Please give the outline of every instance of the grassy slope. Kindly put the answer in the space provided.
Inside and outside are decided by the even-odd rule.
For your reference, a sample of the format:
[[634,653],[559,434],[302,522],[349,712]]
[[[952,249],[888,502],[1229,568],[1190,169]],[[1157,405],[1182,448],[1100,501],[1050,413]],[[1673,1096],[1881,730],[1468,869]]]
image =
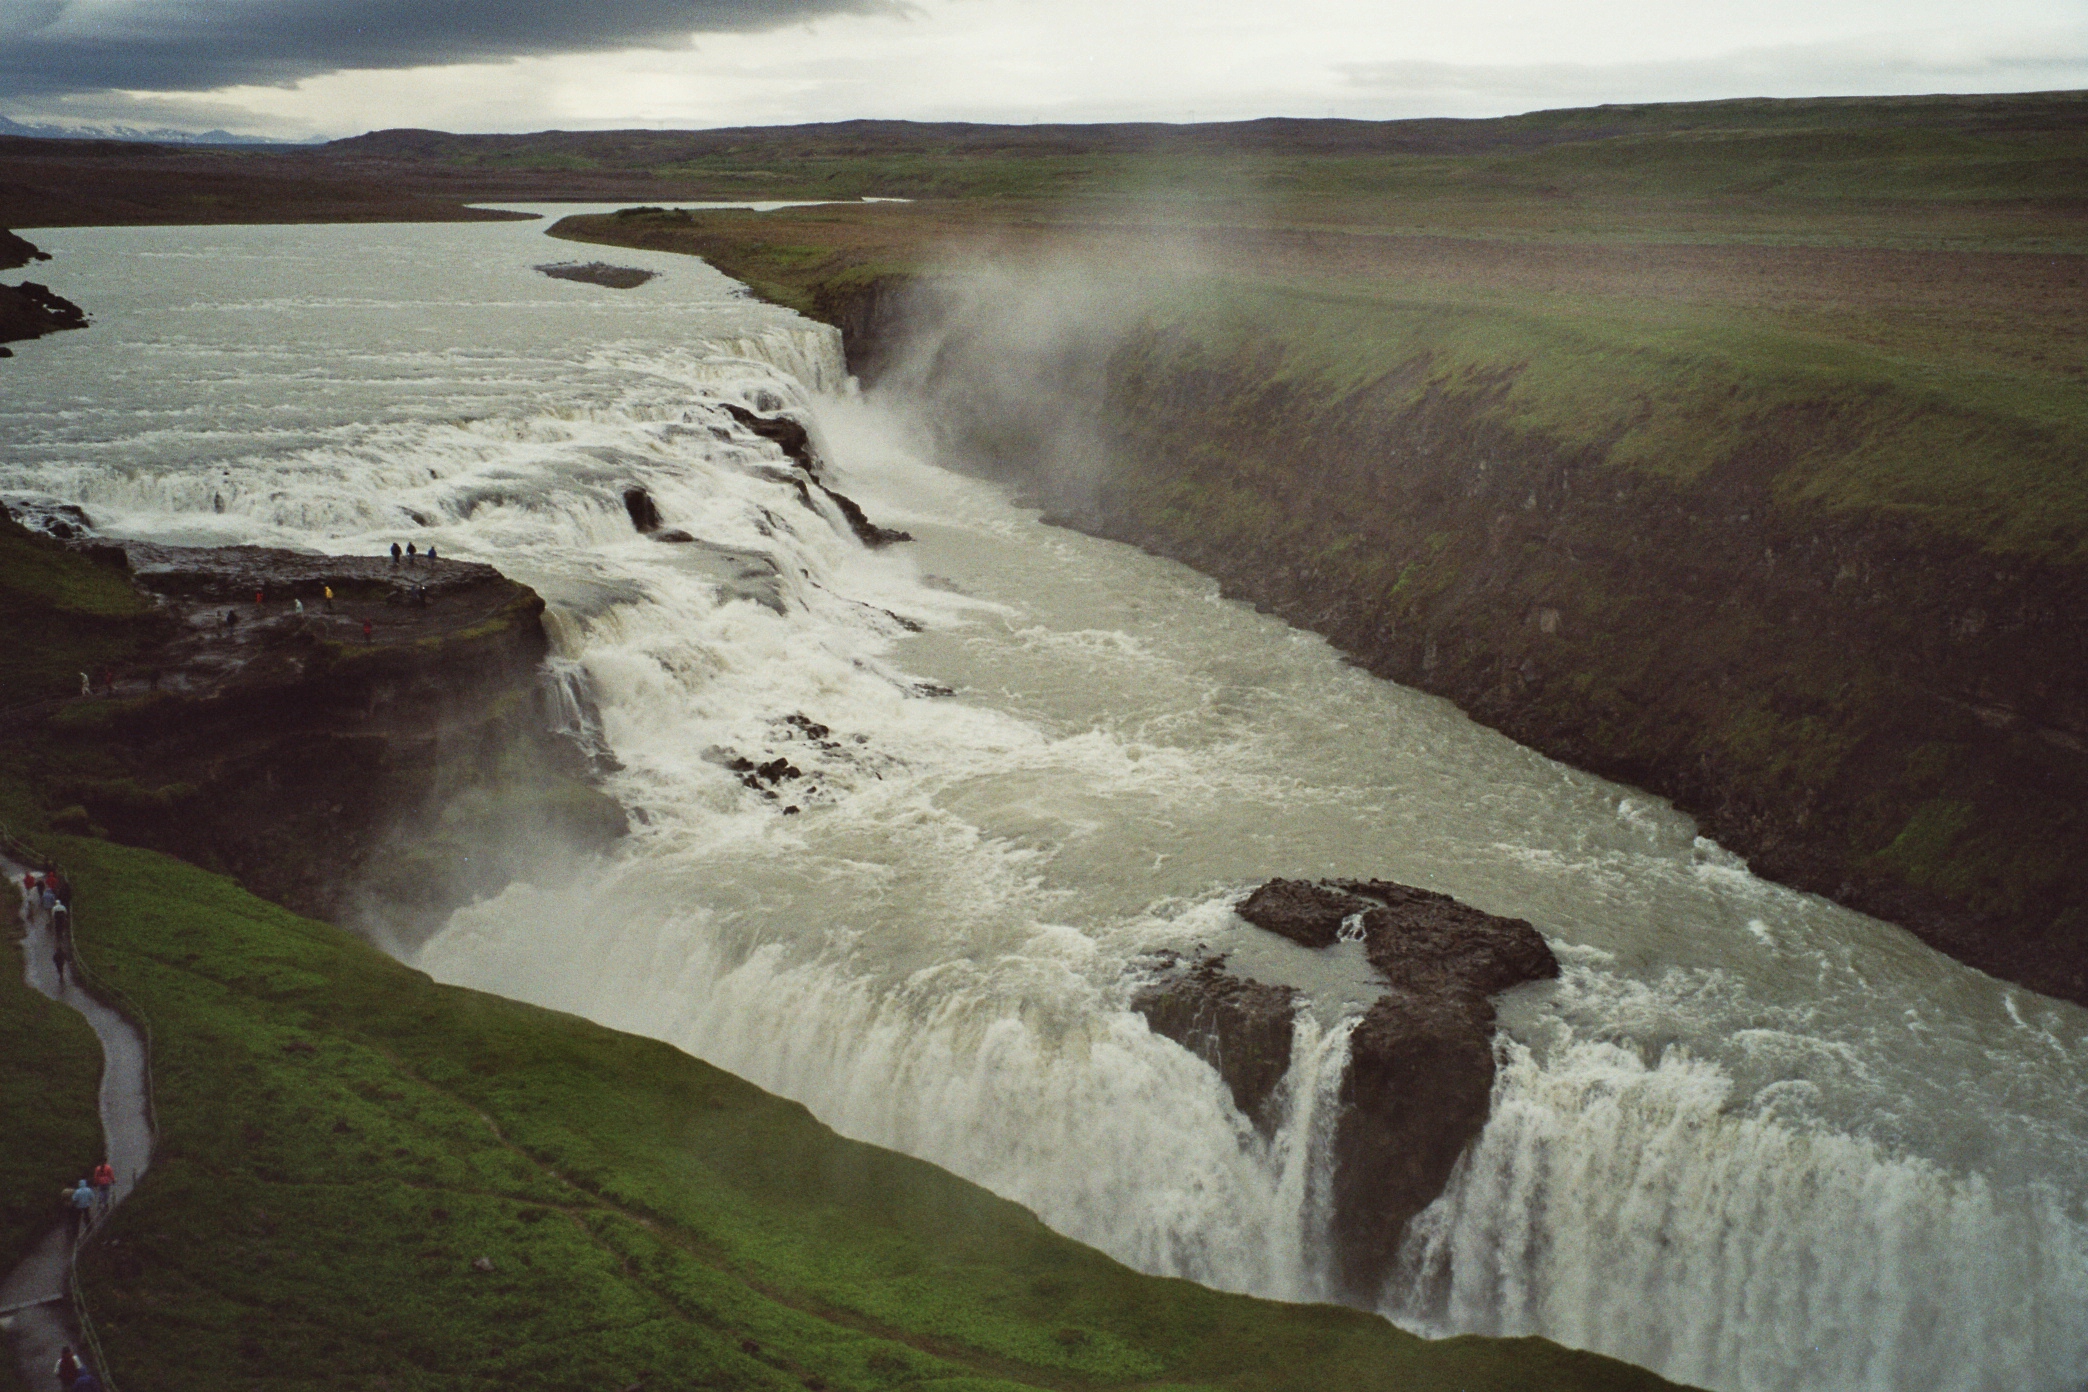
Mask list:
[[94,967],[138,1001],[155,1026],[162,1147],[151,1179],[121,1214],[89,1274],[98,1319],[115,1364],[167,1389],[263,1386],[572,1388],[580,1386],[879,1387],[1654,1388],[1651,1375],[1534,1340],[1424,1342],[1351,1310],[1276,1305],[1139,1275],[1046,1229],[1027,1213],[929,1165],[838,1138],[799,1109],[663,1045],[474,992],[438,986],[342,933],[247,896],[228,882],[155,854],[84,840],[59,843],[83,890],[79,939]]
[[[22,978],[19,948],[0,955],[0,1117],[5,1117],[5,1143],[0,1145],[0,1264],[6,1263],[48,1225],[64,1216],[61,1188],[89,1173],[102,1154],[96,1103],[102,1051],[91,1029],[79,1015],[33,991]],[[0,894],[0,913],[7,915],[9,943],[15,942],[19,894],[11,890]],[[0,1368],[11,1367],[11,1361],[0,1359]]]
[[0,627],[10,638],[0,649],[0,707],[77,691],[79,673],[121,659],[139,639],[141,620],[151,605],[134,590],[122,572],[112,567],[82,563],[75,554],[27,531],[7,517],[0,517]]

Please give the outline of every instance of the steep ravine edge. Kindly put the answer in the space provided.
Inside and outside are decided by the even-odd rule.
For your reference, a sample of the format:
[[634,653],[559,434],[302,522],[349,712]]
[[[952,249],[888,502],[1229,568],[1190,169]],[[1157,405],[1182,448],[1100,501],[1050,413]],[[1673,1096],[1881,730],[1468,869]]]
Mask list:
[[[1427,358],[1345,394],[1276,379],[1251,360],[1213,362],[1201,346],[1145,324],[1080,358],[1060,352],[1061,379],[1033,379],[1035,410],[1010,418],[1005,395],[978,391],[963,332],[937,319],[944,297],[888,274],[819,288],[813,311],[842,329],[851,367],[871,386],[895,378],[932,405],[956,463],[1012,482],[1059,523],[1182,561],[1217,579],[1223,591],[1327,637],[1367,671],[1435,694],[1541,753],[1667,797],[1762,875],[1899,924],[1958,960],[2048,994],[2088,1004],[2088,868],[2079,854],[2088,799],[2088,567],[1993,554],[1890,512],[1834,511],[1784,493],[1779,475],[1797,451],[1855,443],[1865,423],[1789,409],[1763,415],[1739,447],[1688,481],[1610,465],[1601,444],[1569,446],[1515,426],[1500,404],[1509,381],[1434,381]],[[1068,420],[1087,432],[1079,451],[1063,448]]]

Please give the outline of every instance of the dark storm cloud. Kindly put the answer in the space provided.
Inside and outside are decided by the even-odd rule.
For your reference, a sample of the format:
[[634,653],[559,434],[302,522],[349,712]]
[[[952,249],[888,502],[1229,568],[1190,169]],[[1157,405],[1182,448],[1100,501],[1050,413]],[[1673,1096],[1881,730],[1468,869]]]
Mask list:
[[0,96],[50,95],[101,90],[200,91],[238,84],[284,84],[343,68],[397,68],[591,50],[682,47],[694,33],[765,29],[831,14],[897,10],[895,0],[0,0]]

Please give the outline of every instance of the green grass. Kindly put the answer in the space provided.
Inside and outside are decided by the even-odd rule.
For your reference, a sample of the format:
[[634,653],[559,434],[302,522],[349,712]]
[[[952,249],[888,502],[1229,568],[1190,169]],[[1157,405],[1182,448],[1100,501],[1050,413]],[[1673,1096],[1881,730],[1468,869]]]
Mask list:
[[1784,463],[1776,485],[1787,498],[1837,511],[1889,511],[1995,552],[2068,564],[2088,559],[2088,388],[2062,378],[1959,369],[1941,354],[1912,358],[1792,330],[1768,318],[1708,305],[1479,295],[1368,285],[1233,284],[1200,286],[1163,305],[1155,322],[1217,365],[1251,353],[1268,366],[1270,380],[1308,385],[1333,408],[1352,391],[1405,374],[1405,405],[1430,392],[1503,384],[1494,409],[1507,428],[1552,439],[1565,449],[1600,449],[1608,467],[1648,471],[1683,483],[1701,476],[1758,440],[1780,417],[1803,411],[1822,420]]
[[78,691],[79,674],[122,659],[150,632],[150,602],[136,592],[121,569],[87,562],[49,538],[33,534],[10,519],[0,516],[0,621],[10,640],[0,647],[0,703],[10,704]]
[[47,1226],[65,1216],[60,1189],[88,1174],[102,1157],[96,1099],[101,1069],[101,1049],[93,1031],[77,1013],[39,994],[23,980],[19,932],[19,885],[0,891],[0,914],[5,914],[10,951],[0,956],[0,1116],[5,1116],[5,1143],[0,1145],[0,1263],[8,1262]]
[[1534,1340],[1424,1342],[1354,1310],[1277,1305],[1138,1274],[1047,1229],[1027,1212],[927,1164],[838,1138],[802,1110],[663,1045],[480,993],[439,986],[331,927],[298,918],[172,858],[85,839],[55,844],[82,889],[78,938],[93,967],[137,1002],[154,1024],[161,1146],[150,1178],[118,1215],[87,1271],[93,1307],[119,1378],[171,1392],[221,1387],[558,1388],[590,1387],[1071,1388],[1654,1388],[1650,1374]]

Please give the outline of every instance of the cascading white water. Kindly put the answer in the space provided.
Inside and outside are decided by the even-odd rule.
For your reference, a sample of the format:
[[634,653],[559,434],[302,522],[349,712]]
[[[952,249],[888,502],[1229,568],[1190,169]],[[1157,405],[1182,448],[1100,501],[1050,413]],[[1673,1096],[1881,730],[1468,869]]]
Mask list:
[[[532,227],[71,229],[48,234],[55,288],[99,312],[94,334],[36,342],[7,368],[0,488],[81,502],[112,534],[372,552],[409,537],[500,566],[547,596],[554,707],[606,756],[607,787],[643,817],[615,857],[463,909],[419,959],[436,974],[665,1038],[807,1105],[840,1131],[944,1163],[1137,1266],[1286,1298],[1325,1295],[1326,1156],[1349,1025],[1369,994],[1347,946],[1321,956],[1259,940],[1228,912],[1236,892],[1267,874],[1390,875],[1538,922],[1569,966],[1564,980],[1508,997],[1496,1114],[1442,1199],[1419,1223],[1384,1309],[1419,1328],[1544,1333],[1723,1389],[2076,1388],[2088,1370],[2083,1183],[2088,1111],[2077,1091],[2088,1013],[1996,985],[1875,922],[1759,881],[1661,805],[1522,751],[1441,704],[1346,669],[1321,642],[1231,604],[1179,566],[1042,526],[989,488],[921,464],[900,417],[851,395],[832,331],[746,300],[706,267],[648,253],[614,253],[666,275],[633,293],[542,279]],[[1211,1070],[1127,1009],[1142,955],[1202,944],[1311,987],[1273,1137],[1257,1134]],[[916,543],[867,553],[830,508],[800,499],[788,462],[717,406],[815,416],[839,486]],[[635,534],[621,499],[636,484],[695,542],[672,546]],[[794,767],[767,798],[727,766],[735,756]]]

